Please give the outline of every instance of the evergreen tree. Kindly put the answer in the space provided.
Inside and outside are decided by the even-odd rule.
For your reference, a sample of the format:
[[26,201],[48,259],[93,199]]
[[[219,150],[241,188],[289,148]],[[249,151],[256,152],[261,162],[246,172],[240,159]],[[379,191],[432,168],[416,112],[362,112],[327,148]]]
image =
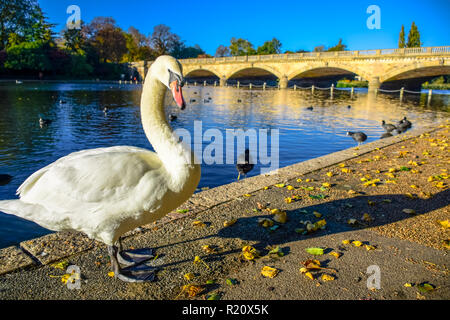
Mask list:
[[398,48],[404,48],[406,47],[405,40],[405,35],[404,24],[403,26],[402,24],[400,33],[399,35]]
[[413,21],[409,32],[406,47],[410,48],[415,47],[421,47],[420,34],[417,27]]

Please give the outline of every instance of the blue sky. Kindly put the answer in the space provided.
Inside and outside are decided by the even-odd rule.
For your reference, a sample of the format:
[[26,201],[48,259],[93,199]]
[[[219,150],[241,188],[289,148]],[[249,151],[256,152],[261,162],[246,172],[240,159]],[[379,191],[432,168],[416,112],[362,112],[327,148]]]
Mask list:
[[[283,50],[310,50],[319,45],[331,46],[336,44],[341,37],[350,50],[355,50],[397,47],[399,31],[403,23],[408,33],[412,20],[418,26],[424,46],[435,46],[450,45],[450,0],[368,1],[311,0],[305,1],[262,0],[256,1],[245,0],[209,1],[177,1],[99,0],[37,0],[52,23],[57,23],[56,32],[62,29],[68,17],[66,10],[69,5],[76,4],[81,8],[81,19],[88,22],[96,16],[111,16],[116,20],[119,26],[126,31],[132,25],[146,35],[150,34],[156,24],[166,24],[189,45],[199,44],[206,52],[213,55],[220,44],[228,45],[232,37],[248,39],[256,47],[275,37],[281,41]],[[381,29],[368,29],[366,22],[370,15],[366,11],[370,5],[379,5],[381,16]]]

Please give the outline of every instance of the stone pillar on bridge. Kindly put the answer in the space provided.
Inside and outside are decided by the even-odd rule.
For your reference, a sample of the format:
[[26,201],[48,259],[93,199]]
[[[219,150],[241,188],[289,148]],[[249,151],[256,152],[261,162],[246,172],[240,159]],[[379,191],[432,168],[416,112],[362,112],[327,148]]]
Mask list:
[[377,91],[380,87],[380,82],[379,77],[371,77],[373,78],[369,79],[368,87],[368,91],[373,92]]
[[282,76],[279,81],[280,90],[281,89],[286,89],[288,86],[288,80],[287,76]]
[[222,87],[226,86],[226,82],[227,80],[225,76],[224,76],[220,78],[220,86]]

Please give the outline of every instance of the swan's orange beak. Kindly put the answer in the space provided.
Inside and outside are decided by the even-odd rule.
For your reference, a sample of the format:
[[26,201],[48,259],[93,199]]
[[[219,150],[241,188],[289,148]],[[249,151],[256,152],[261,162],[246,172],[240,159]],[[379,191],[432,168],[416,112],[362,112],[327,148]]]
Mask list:
[[182,89],[179,85],[177,80],[174,81],[169,84],[175,101],[176,103],[180,108],[182,111],[185,107],[185,102],[182,93]]

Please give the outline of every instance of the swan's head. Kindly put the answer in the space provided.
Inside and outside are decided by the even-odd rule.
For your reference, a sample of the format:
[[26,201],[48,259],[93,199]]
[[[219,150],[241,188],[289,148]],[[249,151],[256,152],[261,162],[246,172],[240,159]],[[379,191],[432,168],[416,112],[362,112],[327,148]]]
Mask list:
[[171,90],[173,97],[177,105],[183,110],[185,107],[185,102],[182,93],[182,88],[185,82],[182,71],[182,67],[179,61],[173,57],[166,55],[164,55],[157,58],[151,67],[151,72],[165,85]]

